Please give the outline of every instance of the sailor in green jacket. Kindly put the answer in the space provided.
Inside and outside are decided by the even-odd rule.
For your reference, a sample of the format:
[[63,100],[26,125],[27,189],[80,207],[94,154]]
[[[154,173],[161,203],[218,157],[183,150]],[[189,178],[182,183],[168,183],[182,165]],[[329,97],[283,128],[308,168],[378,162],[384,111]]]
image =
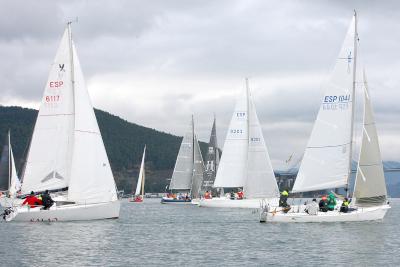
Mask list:
[[333,211],[336,205],[337,204],[335,195],[331,192],[328,196],[327,201],[327,206],[329,211]]

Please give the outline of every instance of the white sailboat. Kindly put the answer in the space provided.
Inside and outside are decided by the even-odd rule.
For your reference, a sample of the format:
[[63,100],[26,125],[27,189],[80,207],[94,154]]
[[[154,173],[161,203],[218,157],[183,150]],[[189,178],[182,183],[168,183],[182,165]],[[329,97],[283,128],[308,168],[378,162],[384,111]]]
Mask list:
[[4,146],[3,151],[0,162],[0,205],[3,207],[11,207],[18,204],[23,203],[21,199],[16,198],[18,193],[21,189],[21,183],[17,175],[13,153],[11,143],[10,130],[7,136],[7,141]]
[[205,171],[203,159],[197,137],[194,132],[194,126],[193,115],[192,117],[191,124],[182,141],[169,187],[171,193],[161,199],[161,203],[165,204],[169,203],[180,204],[190,204],[195,199],[199,199],[203,176]]
[[32,138],[23,179],[22,194],[28,194],[32,191],[37,192],[48,190],[54,193],[56,203],[48,210],[43,210],[39,207],[35,208],[30,208],[26,206],[14,208],[12,212],[7,216],[6,220],[25,221],[62,221],[119,218],[120,203],[117,197],[116,186],[98,125],[88,93],[79,61],[71,34],[71,23],[68,23],[50,71],[39,111]]
[[[357,17],[355,12],[353,19],[337,61],[326,92],[297,176],[292,192],[301,192],[330,189],[342,187],[348,188],[351,171],[355,96],[356,80],[357,45],[358,41],[357,28]],[[350,212],[340,212],[339,207],[332,211],[324,212],[319,212],[315,215],[310,215],[304,212],[302,208],[284,213],[275,208],[265,209],[261,214],[261,221],[284,222],[317,222],[378,220],[383,218],[390,207],[387,203],[387,193],[376,128],[366,79],[364,74],[364,98],[363,131],[353,197]]]
[[277,202],[279,195],[279,191],[263,136],[261,127],[252,98],[249,91],[248,81],[246,78],[246,87],[243,93],[239,96],[229,127],[223,151],[216,178],[213,186],[217,188],[243,188],[244,195],[244,199],[238,200],[233,200],[228,197],[223,197],[208,199],[202,199],[198,205],[204,207],[252,208],[260,208],[261,201]]
[[144,194],[145,176],[145,161],[146,145],[144,148],[141,164],[137,183],[134,197],[128,201],[133,202],[135,202],[140,203],[138,202],[143,202]]

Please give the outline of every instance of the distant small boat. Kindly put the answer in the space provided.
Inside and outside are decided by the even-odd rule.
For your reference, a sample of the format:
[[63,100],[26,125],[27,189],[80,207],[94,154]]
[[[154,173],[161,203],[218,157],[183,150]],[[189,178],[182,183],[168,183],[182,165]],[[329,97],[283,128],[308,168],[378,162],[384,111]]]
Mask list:
[[222,196],[209,199],[204,198],[200,200],[199,206],[204,207],[245,208],[260,208],[262,201],[268,200],[268,202],[277,201],[279,196],[279,191],[263,135],[261,125],[259,121],[254,103],[250,93],[248,79],[246,79],[245,88],[238,97],[226,137],[222,154],[215,180],[213,184],[213,188],[243,188],[244,198],[240,199]]
[[[302,161],[292,192],[303,192],[345,187],[348,196],[349,181],[351,174],[352,153],[356,91],[356,76],[358,36],[357,29],[357,17],[355,13],[344,42],[329,82]],[[366,76],[364,70],[363,77],[364,109],[360,152],[359,157],[352,201],[347,212],[340,212],[340,201],[332,211],[322,212],[311,215],[305,212],[303,207],[297,207],[286,213],[279,208],[265,208],[260,214],[260,222],[335,222],[381,220],[390,208],[387,201],[387,194],[382,162],[374,116]]]
[[11,207],[23,203],[21,199],[16,198],[18,193],[21,189],[21,183],[17,175],[13,153],[11,143],[10,131],[8,131],[7,140],[3,148],[3,149],[0,161],[0,205],[3,207]]
[[144,148],[141,164],[135,193],[134,197],[128,200],[131,202],[134,202],[139,203],[143,202],[144,197],[145,173],[145,161],[146,145]]
[[197,137],[194,132],[194,126],[193,115],[190,126],[190,127],[183,138],[176,161],[175,166],[169,187],[170,192],[166,197],[162,197],[161,203],[166,204],[191,204],[192,199],[196,199],[200,197],[200,192],[202,181],[203,181],[204,167],[203,159]]

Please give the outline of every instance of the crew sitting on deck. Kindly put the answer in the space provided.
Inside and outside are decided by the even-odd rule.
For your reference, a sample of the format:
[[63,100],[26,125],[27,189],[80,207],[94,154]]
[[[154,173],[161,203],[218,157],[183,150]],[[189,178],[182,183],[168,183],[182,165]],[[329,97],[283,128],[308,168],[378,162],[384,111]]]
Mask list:
[[307,204],[305,211],[307,213],[310,215],[317,215],[319,209],[319,205],[317,203],[315,198],[314,198],[311,203]]
[[343,200],[341,207],[340,208],[340,212],[347,213],[349,211],[349,207],[350,201],[349,202],[348,198],[344,198],[344,202]]
[[238,200],[242,200],[244,198],[244,194],[242,190],[239,189],[238,193],[237,191],[237,198]]
[[47,190],[45,190],[45,193],[41,195],[42,199],[42,203],[44,207],[42,208],[45,210],[49,209],[53,204],[54,202],[50,195],[49,196],[49,191]]
[[235,199],[235,194],[233,190],[230,192],[230,199],[233,200]]
[[285,208],[289,206],[287,202],[288,196],[289,195],[287,190],[284,190],[281,194],[279,201],[279,207],[283,207]]
[[327,197],[325,196],[323,196],[320,201],[319,204],[319,211],[323,212],[327,212],[328,211],[327,204]]
[[30,195],[26,197],[26,198],[22,204],[23,205],[28,204],[28,206],[32,208],[36,207],[40,205],[42,205],[42,201],[36,197],[34,192],[32,190],[30,194]]
[[336,204],[337,204],[335,195],[331,192],[328,196],[327,201],[327,207],[329,211],[333,211],[335,208]]
[[211,193],[207,190],[204,195],[204,198],[207,199],[211,199],[212,197]]

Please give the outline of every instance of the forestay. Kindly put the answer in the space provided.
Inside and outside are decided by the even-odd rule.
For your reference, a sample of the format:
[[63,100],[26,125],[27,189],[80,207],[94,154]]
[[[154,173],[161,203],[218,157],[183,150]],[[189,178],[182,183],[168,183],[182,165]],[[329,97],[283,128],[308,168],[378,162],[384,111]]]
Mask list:
[[193,165],[193,140],[194,136],[193,129],[193,118],[190,126],[186,132],[184,136],[180,147],[175,165],[170,184],[169,189],[172,190],[190,190],[192,185]]
[[247,165],[247,177],[244,189],[247,198],[258,198],[267,197],[271,198],[275,197],[279,197],[279,191],[274,173],[269,156],[262,132],[262,130],[256,111],[255,106],[252,100],[251,96],[249,96],[249,141]]
[[352,108],[354,96],[352,88],[353,84],[354,50],[355,18],[353,18],[337,60],[333,71],[327,84],[327,88],[304,155],[292,192],[300,192],[318,190],[341,187],[346,185],[349,173],[349,161],[351,156],[352,128]]
[[387,194],[382,162],[378,139],[374,116],[370,98],[366,79],[364,73],[364,116],[362,141],[359,158],[354,191],[353,197],[355,197],[357,206],[367,206],[385,203]]
[[246,85],[246,88],[237,100],[234,112],[230,123],[224,145],[223,152],[214,184],[213,187],[242,187],[245,183],[247,175],[246,171],[247,167],[248,136],[248,88]]
[[51,67],[50,73],[44,91],[38,115],[32,137],[23,179],[22,192],[24,195],[32,191],[41,191],[47,189],[60,189],[68,186],[69,182],[72,151],[74,140],[73,136],[74,118],[74,99],[71,78],[71,54],[69,44],[68,28],[64,33],[54,61]]

